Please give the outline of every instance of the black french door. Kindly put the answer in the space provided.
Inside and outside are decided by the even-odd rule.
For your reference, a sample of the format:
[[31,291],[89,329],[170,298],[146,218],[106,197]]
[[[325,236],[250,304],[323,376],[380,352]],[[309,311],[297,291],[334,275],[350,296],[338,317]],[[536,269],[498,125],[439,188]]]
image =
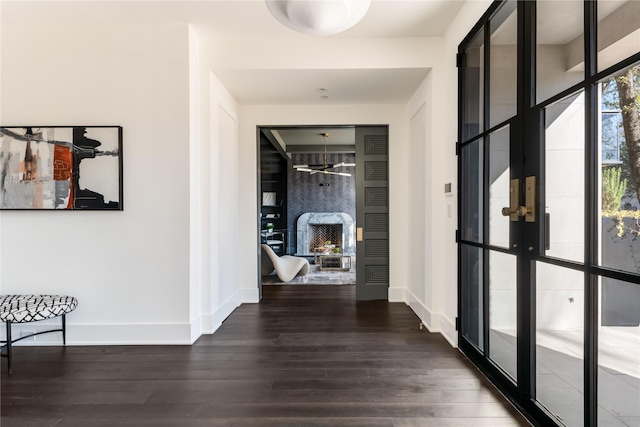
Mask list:
[[459,46],[458,213],[459,271],[459,347],[537,425],[597,426],[640,425],[640,207],[640,55],[640,1],[528,1],[506,0],[495,2]]

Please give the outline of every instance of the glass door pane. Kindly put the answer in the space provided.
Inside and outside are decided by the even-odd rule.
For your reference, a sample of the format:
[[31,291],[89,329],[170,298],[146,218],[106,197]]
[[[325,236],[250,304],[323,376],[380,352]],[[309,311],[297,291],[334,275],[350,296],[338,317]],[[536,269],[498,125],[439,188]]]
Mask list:
[[544,406],[567,426],[583,426],[584,414],[583,350],[584,346],[584,273],[540,262],[536,262],[536,359],[535,363],[536,373],[536,400]]
[[585,105],[584,91],[582,91],[553,104],[544,110],[545,116],[545,197],[545,208],[544,225],[546,229],[546,255],[580,262],[584,261],[584,195]]
[[536,1],[536,20],[536,48],[537,104],[584,80],[584,5],[583,1]]
[[640,163],[640,137],[637,129],[640,112],[637,99],[640,93],[640,65],[635,65],[624,70],[600,83],[600,145],[601,152],[600,183],[600,210],[601,214],[600,231],[600,265],[606,267],[633,273],[640,273],[640,219],[640,205],[638,191],[640,187],[640,171],[634,171],[633,165]]
[[640,2],[636,0],[619,0],[615,1],[598,1],[597,5],[598,21],[598,38],[597,42],[598,56],[598,70],[601,71],[635,54],[640,51],[640,17]]
[[507,126],[490,134],[488,139],[489,151],[489,243],[494,246],[498,246],[508,248],[510,243],[509,235],[510,221],[509,217],[502,214],[502,207],[508,207],[510,203],[510,176],[511,172],[510,163],[510,127]]
[[483,177],[484,173],[483,158],[483,144],[482,140],[478,140],[467,145],[462,148],[461,159],[461,166],[464,171],[461,186],[461,190],[462,202],[465,207],[461,212],[462,220],[462,226],[461,239],[481,243],[483,240],[483,206],[484,202],[483,191]]
[[489,96],[490,104],[489,119],[491,128],[516,115],[517,105],[517,2],[513,0],[508,0],[491,19],[490,24],[491,31],[489,56],[490,60],[489,68],[490,92]]
[[484,114],[483,110],[484,88],[484,30],[480,30],[473,39],[470,45],[465,52],[466,63],[464,69],[464,116],[462,130],[462,136],[465,141],[474,137],[484,130],[483,124]]
[[517,286],[517,256],[494,251],[489,251],[489,305],[490,309],[489,320],[490,358],[497,364],[513,379],[517,379]]
[[462,336],[480,350],[484,351],[484,336],[483,332],[484,328],[483,289],[483,250],[473,246],[463,245],[461,253],[461,280],[463,284],[460,297],[461,299],[462,311],[466,314],[462,316],[461,329]]
[[604,426],[623,426],[640,425],[640,284],[631,283],[603,277],[600,281],[600,286],[602,313],[601,322],[598,333],[598,424]]

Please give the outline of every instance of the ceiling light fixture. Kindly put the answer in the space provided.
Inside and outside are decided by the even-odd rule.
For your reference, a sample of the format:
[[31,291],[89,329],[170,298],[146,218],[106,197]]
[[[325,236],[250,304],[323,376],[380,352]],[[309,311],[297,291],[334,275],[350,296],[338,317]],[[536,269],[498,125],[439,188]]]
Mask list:
[[267,7],[272,15],[281,23],[289,28],[302,33],[316,35],[331,35],[347,30],[359,22],[365,16],[370,4],[370,0],[266,0]]
[[329,169],[335,169],[341,167],[354,167],[356,163],[348,163],[342,162],[334,164],[327,164],[327,147],[326,140],[329,134],[325,132],[320,134],[324,139],[324,160],[323,164],[301,164],[292,166],[298,171],[303,172],[307,172],[313,175],[317,173],[330,174],[342,176],[351,176],[350,173],[330,171]]

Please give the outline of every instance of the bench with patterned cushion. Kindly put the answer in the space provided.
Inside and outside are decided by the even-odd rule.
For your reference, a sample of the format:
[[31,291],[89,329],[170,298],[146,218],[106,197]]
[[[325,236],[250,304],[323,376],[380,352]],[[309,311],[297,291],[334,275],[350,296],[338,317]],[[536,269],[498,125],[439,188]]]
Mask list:
[[[4,344],[0,350],[7,350],[1,355],[8,358],[8,370],[11,374],[11,365],[12,345],[16,342],[40,334],[52,332],[62,332],[63,345],[66,345],[66,314],[72,311],[76,308],[78,303],[76,298],[68,296],[54,295],[0,295],[0,321],[6,322],[6,341],[0,341]],[[62,327],[59,329],[55,329],[38,332],[15,339],[11,338],[11,325],[14,323],[28,323],[57,317],[62,316]]]

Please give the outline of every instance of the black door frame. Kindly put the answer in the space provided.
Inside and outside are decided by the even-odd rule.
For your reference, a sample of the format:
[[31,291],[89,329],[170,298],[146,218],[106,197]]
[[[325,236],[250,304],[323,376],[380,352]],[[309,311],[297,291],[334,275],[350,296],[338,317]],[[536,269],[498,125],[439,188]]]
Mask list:
[[[598,265],[598,220],[597,209],[599,185],[597,175],[591,172],[597,169],[598,157],[598,82],[640,61],[640,52],[602,71],[597,69],[597,1],[584,0],[584,79],[541,103],[536,103],[535,87],[536,75],[536,2],[518,0],[518,49],[517,53],[518,85],[518,114],[513,118],[490,128],[488,114],[483,119],[483,133],[465,141],[463,133],[465,92],[465,52],[479,31],[484,30],[484,66],[488,71],[490,42],[489,21],[507,0],[496,0],[460,44],[458,50],[458,118],[459,122],[457,150],[458,156],[458,230],[462,230],[463,190],[462,150],[465,145],[482,140],[508,122],[519,136],[520,145],[511,144],[514,151],[511,156],[512,177],[536,176],[538,195],[536,202],[537,212],[544,212],[544,145],[542,128],[545,108],[554,103],[582,90],[585,94],[585,147],[584,262],[576,262],[548,257],[543,253],[546,231],[544,221],[511,224],[511,235],[519,244],[515,250],[504,250],[489,245],[484,241],[478,242],[465,240],[458,232],[458,311],[461,325],[466,321],[461,295],[463,295],[463,247],[475,247],[482,251],[485,267],[489,266],[486,255],[490,249],[518,255],[517,297],[518,381],[515,385],[488,356],[489,305],[488,300],[488,269],[483,267],[483,327],[485,348],[482,352],[462,335],[462,328],[458,328],[459,347],[511,401],[524,414],[537,426],[557,425],[557,421],[535,400],[535,315],[536,311],[535,262],[539,261],[584,273],[584,414],[585,426],[595,427],[597,423],[598,319],[599,308],[598,291],[598,276],[640,284],[640,275],[613,269]],[[484,74],[484,112],[489,111],[489,71]],[[488,230],[488,203],[484,202],[484,230]]]

